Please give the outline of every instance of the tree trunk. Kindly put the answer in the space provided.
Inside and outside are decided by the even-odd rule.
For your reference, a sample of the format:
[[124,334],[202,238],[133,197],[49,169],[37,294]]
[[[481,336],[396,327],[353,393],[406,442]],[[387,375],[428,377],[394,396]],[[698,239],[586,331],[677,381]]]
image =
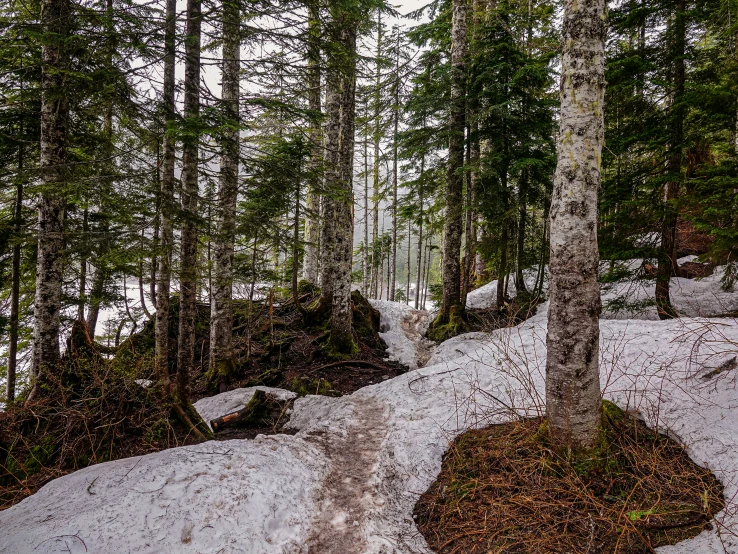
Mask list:
[[[21,271],[20,270],[23,194],[24,147],[20,145],[18,153],[18,167],[15,204],[13,216],[14,220],[13,228],[15,243],[13,247],[12,262],[12,276],[10,302],[9,335],[7,370],[6,405],[12,403],[15,398],[18,336],[20,288]],[[24,134],[21,127],[21,136]]]
[[355,90],[356,86],[356,44],[358,21],[354,15],[335,7],[331,23],[331,38],[335,37],[337,49],[328,53],[328,70],[330,74],[328,86],[332,101],[329,111],[331,121],[338,124],[338,129],[332,131],[330,140],[326,146],[333,159],[327,169],[326,192],[330,196],[331,212],[333,220],[332,228],[331,263],[333,267],[332,310],[329,344],[331,353],[343,356],[354,356],[358,349],[353,338],[351,300],[351,279],[353,244],[353,193],[352,184],[354,149]]
[[165,125],[163,144],[162,163],[160,167],[160,252],[158,265],[156,307],[155,340],[155,360],[156,376],[166,397],[171,391],[169,364],[169,318],[173,244],[174,240],[172,218],[174,212],[175,160],[176,143],[173,136],[175,117],[175,104],[176,0],[167,0],[166,7],[165,41],[164,46],[164,76],[162,106]]
[[571,448],[589,448],[594,445],[600,425],[599,335],[600,289],[598,278],[598,247],[597,242],[598,200],[604,128],[603,109],[605,87],[604,70],[604,46],[607,27],[607,13],[605,0],[591,0],[585,3],[566,0],[564,14],[562,68],[560,94],[561,110],[558,140],[558,158],[551,211],[550,305],[547,340],[546,395],[549,434],[553,444],[565,445]]
[[320,304],[322,308],[327,310],[333,304],[333,293],[335,277],[335,251],[336,215],[335,210],[338,181],[340,177],[340,146],[341,116],[341,84],[340,76],[337,71],[329,71],[326,76],[327,85],[325,106],[326,112],[325,143],[324,176],[324,193],[321,198],[321,220],[320,253],[321,263],[320,272],[321,294]]
[[423,270],[423,230],[424,208],[424,191],[423,186],[425,167],[425,154],[422,154],[421,161],[421,167],[418,190],[419,214],[419,224],[418,237],[416,291],[414,306],[417,310],[419,307],[419,299],[422,288]]
[[406,264],[406,286],[405,303],[409,305],[410,301],[410,292],[411,270],[411,244],[412,228],[412,224],[410,219],[408,219],[407,251]]
[[389,264],[390,270],[390,277],[388,280],[388,300],[395,301],[397,253],[397,205],[398,183],[398,134],[399,112],[399,29],[397,33],[395,53],[395,72],[393,118],[393,170],[392,193],[392,233],[391,252]]
[[[199,135],[195,134],[184,137],[183,144],[181,205],[183,216],[181,236],[180,273],[180,299],[177,376],[177,391],[178,399],[181,403],[189,398],[189,377],[194,365],[197,269],[197,220]],[[199,113],[201,17],[201,0],[188,0],[185,46],[184,116],[196,127]]]
[[518,205],[518,215],[516,240],[516,266],[515,279],[516,293],[518,294],[527,292],[523,272],[524,256],[525,238],[527,219],[528,169],[524,168],[521,173],[519,184]]
[[656,289],[656,302],[659,319],[668,319],[679,316],[671,303],[670,294],[670,278],[678,275],[676,244],[676,231],[678,215],[676,204],[679,194],[682,159],[683,125],[685,111],[682,105],[685,85],[685,57],[686,40],[685,11],[686,7],[685,0],[677,0],[675,17],[673,19],[674,50],[672,55],[673,59],[673,93],[671,111],[669,156],[667,162],[668,181],[665,186],[664,195],[664,210],[661,233],[661,243],[658,258]]
[[[465,97],[467,43],[467,5],[465,0],[453,0],[452,11],[451,84],[450,113],[448,129],[449,141],[448,164],[445,197],[445,216],[443,262],[443,295],[442,302],[438,315],[432,324],[432,334],[438,339],[447,338],[449,334],[455,334],[462,325],[463,307],[461,303],[461,276],[460,265],[463,205],[463,183],[465,112],[466,105]],[[448,333],[440,329],[447,324],[451,324]]]
[[31,376],[36,379],[45,371],[54,371],[60,358],[59,338],[63,275],[63,252],[65,241],[64,231],[66,202],[63,195],[66,177],[68,106],[65,78],[69,63],[65,45],[69,35],[70,13],[70,0],[43,0],[41,8],[41,24],[43,32],[41,59],[41,81],[42,89],[40,123],[40,170],[41,192],[38,204],[38,243],[36,289],[34,308],[35,321]]
[[88,210],[86,207],[83,212],[82,232],[83,250],[80,262],[79,298],[77,318],[80,322],[85,320],[86,295],[87,279],[87,267],[88,263],[87,252],[87,246],[89,242],[89,237],[88,233],[89,229],[88,224]]
[[374,147],[373,190],[373,216],[372,239],[372,254],[373,288],[371,296],[376,299],[380,293],[379,289],[380,271],[377,256],[377,247],[379,224],[380,175],[380,150],[381,128],[381,68],[380,64],[382,41],[382,34],[381,11],[377,11],[377,49],[375,61],[376,68],[374,98],[374,131],[373,135]]
[[[369,258],[369,192],[368,137],[368,131],[365,129],[364,142],[364,196],[363,200],[364,222],[364,241],[362,253],[362,293],[365,297],[369,297]],[[365,126],[368,126],[368,96],[365,100]]]
[[314,284],[318,282],[319,247],[321,223],[320,222],[320,209],[321,203],[320,190],[321,168],[323,155],[322,134],[321,125],[317,117],[321,111],[320,35],[321,31],[318,2],[311,2],[309,8],[308,25],[309,47],[308,51],[309,109],[313,112],[314,118],[310,125],[309,138],[311,146],[311,153],[308,170],[309,183],[306,201],[305,248],[303,275],[304,279]]
[[239,155],[240,67],[240,4],[234,0],[224,0],[222,27],[223,38],[222,65],[222,108],[229,128],[223,130],[221,148],[221,161],[217,207],[218,216],[214,249],[214,273],[211,292],[210,343],[210,368],[211,378],[218,378],[219,390],[226,391],[228,378],[236,366],[232,340],[233,316],[232,298],[233,294],[233,270],[238,184]]
[[86,320],[86,324],[91,338],[94,340],[99,313],[107,277],[104,269],[101,264],[95,271],[90,292],[89,308]]

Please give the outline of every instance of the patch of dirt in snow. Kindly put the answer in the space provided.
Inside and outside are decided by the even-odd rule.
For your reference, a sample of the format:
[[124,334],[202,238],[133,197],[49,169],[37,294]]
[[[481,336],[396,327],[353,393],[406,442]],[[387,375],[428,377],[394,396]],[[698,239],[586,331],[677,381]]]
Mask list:
[[384,405],[375,399],[352,400],[354,412],[353,422],[348,428],[345,436],[319,431],[311,432],[304,438],[319,445],[329,462],[329,470],[322,484],[317,513],[314,518],[310,535],[307,542],[309,554],[362,554],[365,550],[365,543],[367,514],[371,511],[374,498],[373,471],[378,460],[380,448],[387,431]]

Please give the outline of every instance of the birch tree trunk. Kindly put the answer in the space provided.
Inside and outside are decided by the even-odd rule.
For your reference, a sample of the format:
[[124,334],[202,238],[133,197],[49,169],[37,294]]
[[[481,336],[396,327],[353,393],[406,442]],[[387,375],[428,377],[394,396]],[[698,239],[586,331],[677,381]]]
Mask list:
[[65,78],[69,63],[65,42],[68,40],[71,8],[68,0],[43,0],[41,8],[41,25],[43,32],[41,59],[41,83],[42,89],[40,122],[40,171],[41,193],[38,203],[38,243],[36,289],[34,308],[35,319],[31,373],[32,378],[37,378],[45,371],[54,371],[60,358],[59,337],[62,290],[65,211],[66,204],[63,194],[65,183],[65,167],[67,152],[68,103],[65,87]]
[[439,340],[443,340],[459,332],[463,325],[463,307],[460,302],[461,282],[460,260],[462,231],[463,199],[463,177],[462,170],[464,163],[465,95],[467,45],[467,5],[465,0],[453,0],[452,9],[451,85],[450,114],[448,129],[449,143],[448,164],[445,195],[445,215],[443,261],[443,295],[440,310],[429,331],[429,337]]
[[162,150],[162,161],[160,169],[160,252],[158,264],[156,306],[155,341],[155,364],[156,374],[164,395],[168,395],[171,389],[169,365],[169,318],[173,244],[174,240],[172,218],[174,210],[175,162],[175,140],[172,134],[172,126],[175,120],[175,68],[176,0],[167,0],[164,51],[164,76],[162,104],[165,126]]
[[[320,183],[323,152],[321,123],[316,119],[311,122],[309,134],[311,149],[308,171],[309,184],[306,199],[305,246],[303,273],[303,278],[316,285],[318,279],[318,273],[320,230]],[[309,46],[308,52],[309,108],[316,115],[320,113],[321,107],[320,35],[321,29],[317,2],[311,2],[309,8],[308,26]]]
[[566,445],[571,448],[589,448],[594,445],[600,424],[599,336],[600,290],[598,279],[598,246],[597,242],[598,200],[604,128],[603,109],[605,87],[604,70],[604,45],[607,27],[607,11],[605,0],[565,1],[563,26],[563,48],[560,92],[561,110],[558,140],[558,158],[551,210],[550,303],[547,340],[546,397],[549,433],[554,444]]
[[[191,128],[183,141],[181,206],[183,215],[181,238],[180,271],[180,299],[177,376],[177,393],[180,403],[189,398],[189,376],[193,368],[194,360],[197,274],[197,221],[199,133]],[[185,37],[185,45],[184,118],[189,121],[190,127],[197,127],[199,115],[201,18],[201,0],[187,0],[187,21]]]
[[239,159],[239,105],[240,35],[240,3],[235,0],[224,0],[222,26],[223,39],[222,64],[222,102],[224,114],[228,127],[223,133],[221,147],[221,160],[217,208],[218,214],[216,234],[213,251],[214,269],[211,294],[210,349],[210,370],[212,379],[217,377],[220,391],[226,391],[228,379],[235,367],[232,339],[233,319],[232,297],[233,293],[233,270]]

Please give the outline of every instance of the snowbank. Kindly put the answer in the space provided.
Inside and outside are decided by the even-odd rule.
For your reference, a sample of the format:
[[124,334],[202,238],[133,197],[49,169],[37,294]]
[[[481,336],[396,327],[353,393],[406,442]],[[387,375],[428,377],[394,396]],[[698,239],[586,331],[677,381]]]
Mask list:
[[[450,440],[467,429],[543,410],[546,318],[545,310],[516,328],[455,338],[442,344],[431,365],[340,398],[310,396],[296,399],[291,425],[300,432],[293,436],[258,437],[254,440],[214,442],[96,466],[53,481],[31,497],[0,514],[0,551],[16,554],[58,552],[214,553],[299,554],[313,552],[344,554],[417,554],[429,552],[412,519],[413,505],[437,475]],[[601,370],[605,396],[626,408],[639,411],[648,423],[683,441],[695,462],[711,468],[726,487],[726,499],[738,496],[738,369],[705,378],[712,370],[738,354],[738,323],[728,319],[685,319],[664,322],[610,320],[601,322]],[[730,508],[719,515],[717,529],[659,552],[691,554],[738,553],[738,513]],[[377,303],[391,332],[403,311]],[[231,409],[236,400],[215,398],[209,401],[208,414]]]
[[[725,270],[725,266],[718,266],[712,275],[699,279],[672,278],[670,282],[670,294],[673,306],[685,317],[718,317],[738,311],[738,291],[728,292],[722,290],[721,281]],[[600,288],[603,307],[602,319],[620,319],[659,320],[655,304],[655,280],[634,280],[629,278],[612,283],[603,283]],[[467,308],[488,308],[496,306],[497,280],[467,293]],[[632,273],[637,273],[644,263],[644,259],[635,259],[615,263],[616,267]],[[537,272],[537,268],[532,268],[523,272],[528,290],[532,290]],[[508,287],[508,296],[513,297],[516,293],[512,275]],[[697,256],[688,256],[678,260],[679,264],[694,261]],[[603,261],[601,265],[601,273],[606,273],[609,269],[609,262]],[[548,268],[546,268],[546,278],[544,286],[544,294],[547,290]]]
[[277,388],[262,386],[235,389],[212,397],[204,398],[196,402],[194,406],[204,421],[210,426],[210,421],[216,418],[242,409],[251,399],[257,390],[262,390],[275,396],[281,400],[288,400],[298,396],[293,392]]
[[[417,354],[419,342],[427,331],[428,323],[427,313],[414,309],[403,303],[369,299],[370,304],[381,313],[379,336],[386,342],[389,360],[397,361],[411,369],[416,369],[420,366]],[[415,341],[408,336],[409,329],[403,329],[403,325],[414,325],[413,333]]]

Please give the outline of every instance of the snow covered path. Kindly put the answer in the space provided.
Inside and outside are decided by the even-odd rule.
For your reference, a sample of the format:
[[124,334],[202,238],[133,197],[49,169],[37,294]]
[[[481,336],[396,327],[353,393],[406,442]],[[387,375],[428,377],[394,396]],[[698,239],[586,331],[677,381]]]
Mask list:
[[[450,440],[467,429],[542,410],[546,324],[545,309],[516,328],[460,336],[438,346],[428,366],[339,398],[308,396],[296,400],[290,424],[298,434],[206,443],[94,466],[49,483],[36,494],[0,515],[0,553],[19,554],[83,553],[206,554],[431,554],[413,522],[413,506],[437,475]],[[651,426],[656,426],[684,443],[695,462],[711,468],[725,485],[729,507],[719,515],[717,529],[658,552],[672,554],[738,554],[738,370],[728,362],[738,355],[738,323],[732,319],[692,319],[668,321],[601,320],[601,369],[606,398],[641,414]],[[407,306],[385,302],[376,305],[382,313],[383,332],[394,357],[417,364],[416,333],[426,323]],[[208,401],[209,409],[231,409],[235,401],[248,401],[244,391]]]

